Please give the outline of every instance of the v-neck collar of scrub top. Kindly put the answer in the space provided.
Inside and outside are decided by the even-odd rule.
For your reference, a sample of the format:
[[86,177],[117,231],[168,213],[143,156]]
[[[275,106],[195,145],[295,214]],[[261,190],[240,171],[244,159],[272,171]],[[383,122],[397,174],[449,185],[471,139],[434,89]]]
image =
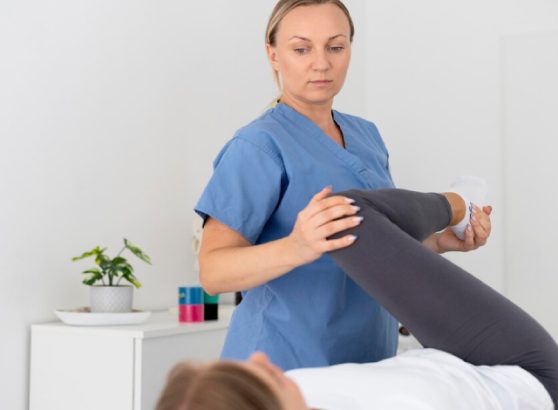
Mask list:
[[[301,127],[322,144],[334,155],[355,172],[361,175],[366,174],[370,172],[356,153],[351,152],[355,145],[352,134],[349,131],[344,121],[343,115],[335,110],[332,110],[332,115],[335,122],[341,130],[345,145],[345,149],[336,143],[332,138],[327,135],[313,122],[307,117],[292,108],[284,103],[278,102],[274,108],[281,114]],[[367,186],[371,183],[365,178]]]

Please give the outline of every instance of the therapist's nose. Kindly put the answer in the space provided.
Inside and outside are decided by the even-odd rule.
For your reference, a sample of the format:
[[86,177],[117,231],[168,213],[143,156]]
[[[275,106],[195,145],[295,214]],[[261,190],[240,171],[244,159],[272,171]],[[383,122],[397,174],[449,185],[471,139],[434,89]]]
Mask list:
[[330,64],[326,51],[322,50],[322,51],[317,50],[314,54],[314,58],[312,62],[312,69],[318,71],[326,71],[330,68]]

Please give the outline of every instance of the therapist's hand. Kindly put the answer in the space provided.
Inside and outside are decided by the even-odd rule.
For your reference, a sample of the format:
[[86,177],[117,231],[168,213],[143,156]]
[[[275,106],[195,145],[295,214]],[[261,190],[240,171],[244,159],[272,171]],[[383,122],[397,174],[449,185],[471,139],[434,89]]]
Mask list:
[[492,206],[486,206],[481,209],[473,204],[473,219],[471,217],[470,228],[466,229],[464,240],[460,240],[449,228],[441,233],[436,233],[426,240],[424,244],[440,254],[448,251],[457,251],[466,252],[477,249],[486,244],[491,232],[491,221],[490,216],[492,212]]
[[292,255],[296,258],[297,266],[311,262],[319,258],[323,253],[346,247],[352,244],[356,238],[352,235],[345,235],[337,239],[325,239],[337,233],[356,226],[362,222],[362,218],[357,215],[359,208],[352,205],[351,199],[343,196],[329,196],[332,192],[331,187],[326,187],[314,196],[303,210],[299,212],[292,233],[287,237]]

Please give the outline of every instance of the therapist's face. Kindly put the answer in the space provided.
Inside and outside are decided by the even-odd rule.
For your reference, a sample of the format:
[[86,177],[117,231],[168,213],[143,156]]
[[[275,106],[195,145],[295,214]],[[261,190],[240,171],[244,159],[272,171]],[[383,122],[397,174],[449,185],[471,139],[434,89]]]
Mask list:
[[297,7],[289,12],[280,23],[276,35],[276,43],[274,47],[267,45],[268,57],[274,69],[279,72],[283,83],[283,100],[295,100],[300,103],[307,104],[331,104],[333,98],[340,90],[344,83],[351,56],[350,27],[348,19],[341,9],[333,4],[325,4]]

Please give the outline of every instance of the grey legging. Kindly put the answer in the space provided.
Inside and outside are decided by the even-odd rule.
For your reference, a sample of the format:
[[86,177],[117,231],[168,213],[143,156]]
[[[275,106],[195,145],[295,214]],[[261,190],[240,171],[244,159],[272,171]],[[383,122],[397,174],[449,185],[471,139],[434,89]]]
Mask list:
[[415,192],[396,189],[370,191],[356,190],[346,191],[338,194],[357,200],[355,204],[361,207],[360,215],[365,218],[359,226],[333,236],[340,237],[348,233],[360,236],[352,246],[329,253],[335,262],[361,287],[407,327],[423,346],[446,351],[474,365],[518,365],[536,377],[547,388],[556,408],[558,404],[558,346],[545,329],[524,311],[500,294],[456,265],[422,245],[421,241],[430,235],[447,227],[451,219],[451,208],[446,198],[440,194]]

